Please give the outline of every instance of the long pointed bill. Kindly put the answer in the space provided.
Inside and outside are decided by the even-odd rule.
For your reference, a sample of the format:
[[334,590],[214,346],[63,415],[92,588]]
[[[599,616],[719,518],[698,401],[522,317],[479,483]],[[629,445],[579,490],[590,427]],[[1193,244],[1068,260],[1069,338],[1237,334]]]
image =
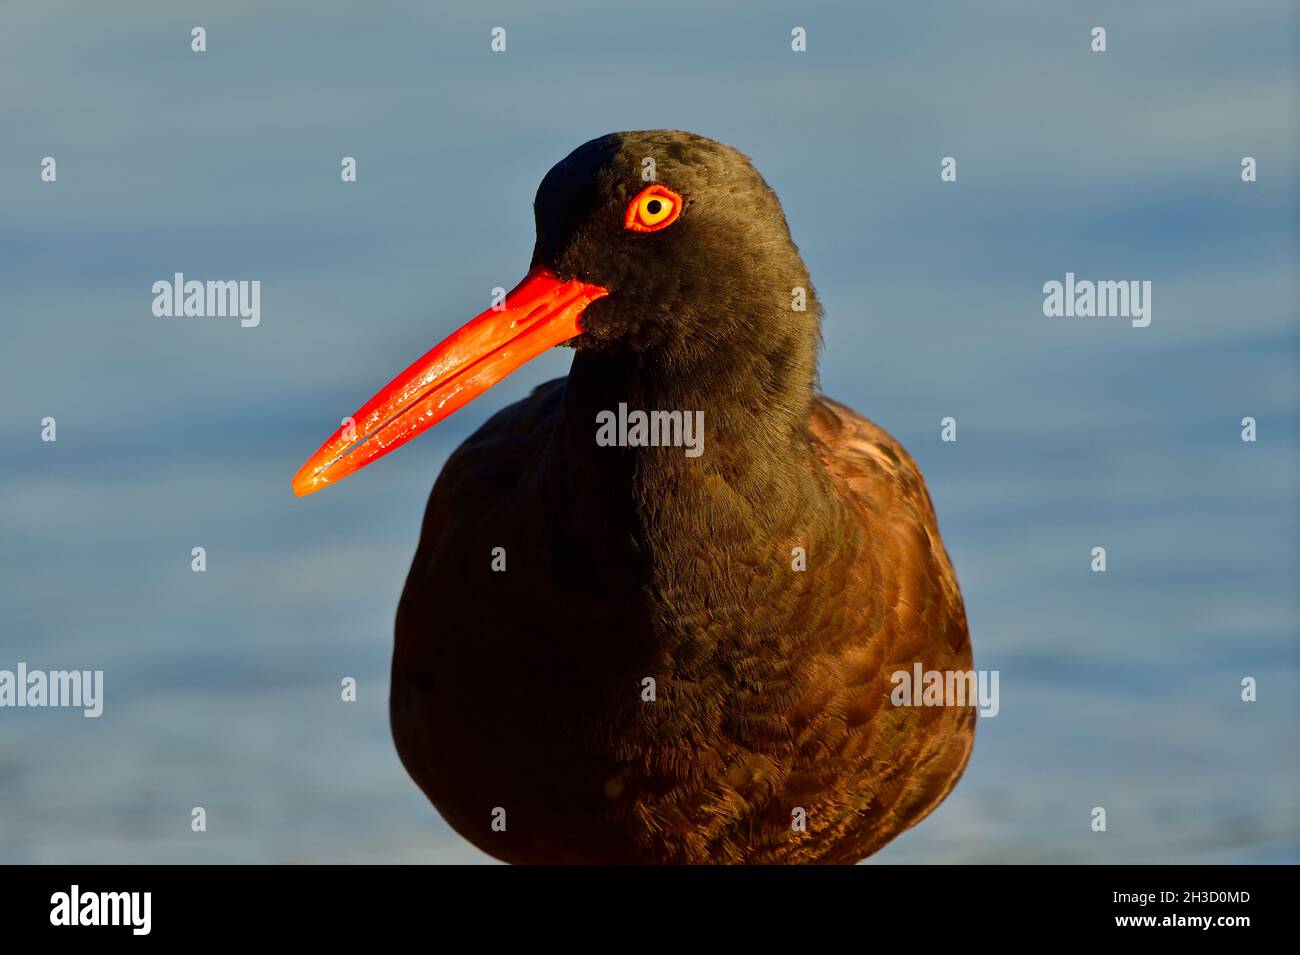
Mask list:
[[576,280],[562,281],[549,269],[537,266],[506,298],[503,309],[484,311],[424,355],[373,397],[327,440],[293,478],[294,493],[303,497],[364,467],[452,414],[533,357],[581,333],[580,316],[590,303],[608,294],[605,288]]

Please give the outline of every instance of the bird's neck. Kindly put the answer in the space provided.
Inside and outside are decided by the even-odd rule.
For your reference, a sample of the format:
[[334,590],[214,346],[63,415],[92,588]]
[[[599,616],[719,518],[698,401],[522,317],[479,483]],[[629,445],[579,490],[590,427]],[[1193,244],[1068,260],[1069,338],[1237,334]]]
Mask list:
[[[578,351],[571,370],[555,435],[558,468],[548,476],[581,525],[597,525],[604,557],[617,566],[623,547],[630,547],[657,569],[676,568],[686,576],[697,572],[702,556],[712,551],[743,563],[766,558],[787,566],[795,547],[816,548],[840,532],[844,511],[811,447],[807,426],[814,390],[816,330],[802,340],[775,342],[773,352],[734,348],[691,367],[666,355]],[[636,442],[654,431],[635,433],[633,413],[668,413],[657,420],[702,422],[703,434],[693,434],[695,446],[654,446]]]
[[[808,454],[807,425],[815,375],[815,340],[803,334],[770,343],[769,347],[720,348],[709,354],[683,356],[664,351],[626,353],[580,350],[575,356],[566,389],[562,423],[572,441],[589,445],[591,455],[617,456],[615,448],[631,451],[639,478],[674,480],[685,474],[722,474],[738,485],[782,494],[793,489],[788,477],[797,471]],[[624,420],[639,412],[660,426],[647,436],[654,439],[667,421],[676,437],[678,419],[702,427],[703,435],[691,431],[692,447],[644,445]],[[615,434],[597,429],[600,421],[619,425]]]

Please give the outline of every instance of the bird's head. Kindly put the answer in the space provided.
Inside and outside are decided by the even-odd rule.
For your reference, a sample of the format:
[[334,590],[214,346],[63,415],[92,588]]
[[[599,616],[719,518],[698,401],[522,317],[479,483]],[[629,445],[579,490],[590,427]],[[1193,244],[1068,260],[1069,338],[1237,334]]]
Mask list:
[[806,341],[815,331],[819,313],[808,274],[792,240],[778,198],[742,153],[721,143],[679,130],[613,133],[583,144],[550,170],[534,199],[537,235],[530,271],[502,302],[473,319],[419,359],[362,407],[304,464],[292,482],[296,494],[307,495],[361,468],[450,415],[531,358],[560,343],[582,350],[644,353],[685,375],[755,341],[793,341]]
[[535,202],[537,236],[532,266],[599,286],[610,294],[588,307],[582,321],[583,334],[570,342],[577,349],[648,350],[665,353],[706,353],[716,344],[733,344],[735,336],[752,337],[752,321],[774,314],[790,317],[793,288],[809,289],[808,276],[791,238],[778,197],[740,151],[713,140],[677,130],[613,133],[584,144],[550,170],[539,187]]

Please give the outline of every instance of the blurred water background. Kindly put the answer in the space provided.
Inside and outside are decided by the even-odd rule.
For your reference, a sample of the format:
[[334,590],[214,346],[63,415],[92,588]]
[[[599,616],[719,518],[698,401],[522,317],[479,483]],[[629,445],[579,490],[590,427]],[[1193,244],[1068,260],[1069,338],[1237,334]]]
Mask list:
[[[436,816],[400,767],[388,734],[386,704],[392,620],[428,490],[450,451],[497,409],[567,369],[570,351],[548,353],[425,437],[327,493],[295,500],[288,478],[344,414],[524,272],[532,246],[532,194],[547,169],[582,141],[612,130],[677,126],[744,149],[779,193],[826,309],[823,388],[891,430],[922,464],[966,595],[979,667],[1001,671],[1001,714],[981,721],[974,758],[959,788],[931,818],[877,855],[873,862],[1292,862],[1300,860],[1298,585],[1297,20],[1294,3],[871,4],[504,2],[489,5],[154,2],[115,7],[61,1],[7,5],[0,40],[0,668],[104,669],[105,714],[0,709],[0,862],[486,862]],[[179,271],[192,278],[261,280],[262,324],[153,317],[151,284]],[[1152,280],[1153,323],[1043,317],[1041,285],[1070,271],[1082,278]],[[958,158],[958,182],[939,182],[941,157]],[[359,182],[340,182],[341,157],[357,157]],[[489,52],[491,27],[507,27],[507,53]],[[57,184],[38,181],[43,156],[58,159]],[[190,52],[192,26],[207,27],[208,53]],[[1108,573],[1089,571],[1093,546],[1108,548]],[[207,808],[208,832],[190,832],[190,807]],[[958,442],[939,442],[939,420],[957,418]],[[1241,157],[1257,157],[1259,182],[1241,182]],[[358,679],[358,702],[340,702],[341,677]],[[207,548],[207,573],[190,572],[191,547]],[[1108,52],[1092,53],[1089,30],[1107,27]],[[808,29],[807,53],[790,51],[791,27]],[[1090,831],[1091,807],[1107,808],[1108,832]],[[1240,702],[1242,677],[1258,680],[1258,702]],[[1259,441],[1240,441],[1242,417],[1257,418]],[[57,418],[57,443],[39,441],[43,417]]]

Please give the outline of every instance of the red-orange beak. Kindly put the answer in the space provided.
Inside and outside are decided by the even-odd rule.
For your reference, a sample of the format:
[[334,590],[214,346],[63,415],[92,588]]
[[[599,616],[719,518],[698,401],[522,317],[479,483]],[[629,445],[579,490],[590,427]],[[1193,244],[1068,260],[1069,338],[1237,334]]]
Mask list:
[[609,293],[604,287],[575,280],[563,281],[545,267],[535,267],[506,298],[503,308],[486,310],[446,338],[382,389],[333,434],[293,477],[293,491],[300,496],[308,495],[362,468],[440,422],[538,354],[581,333],[579,320],[586,306]]

